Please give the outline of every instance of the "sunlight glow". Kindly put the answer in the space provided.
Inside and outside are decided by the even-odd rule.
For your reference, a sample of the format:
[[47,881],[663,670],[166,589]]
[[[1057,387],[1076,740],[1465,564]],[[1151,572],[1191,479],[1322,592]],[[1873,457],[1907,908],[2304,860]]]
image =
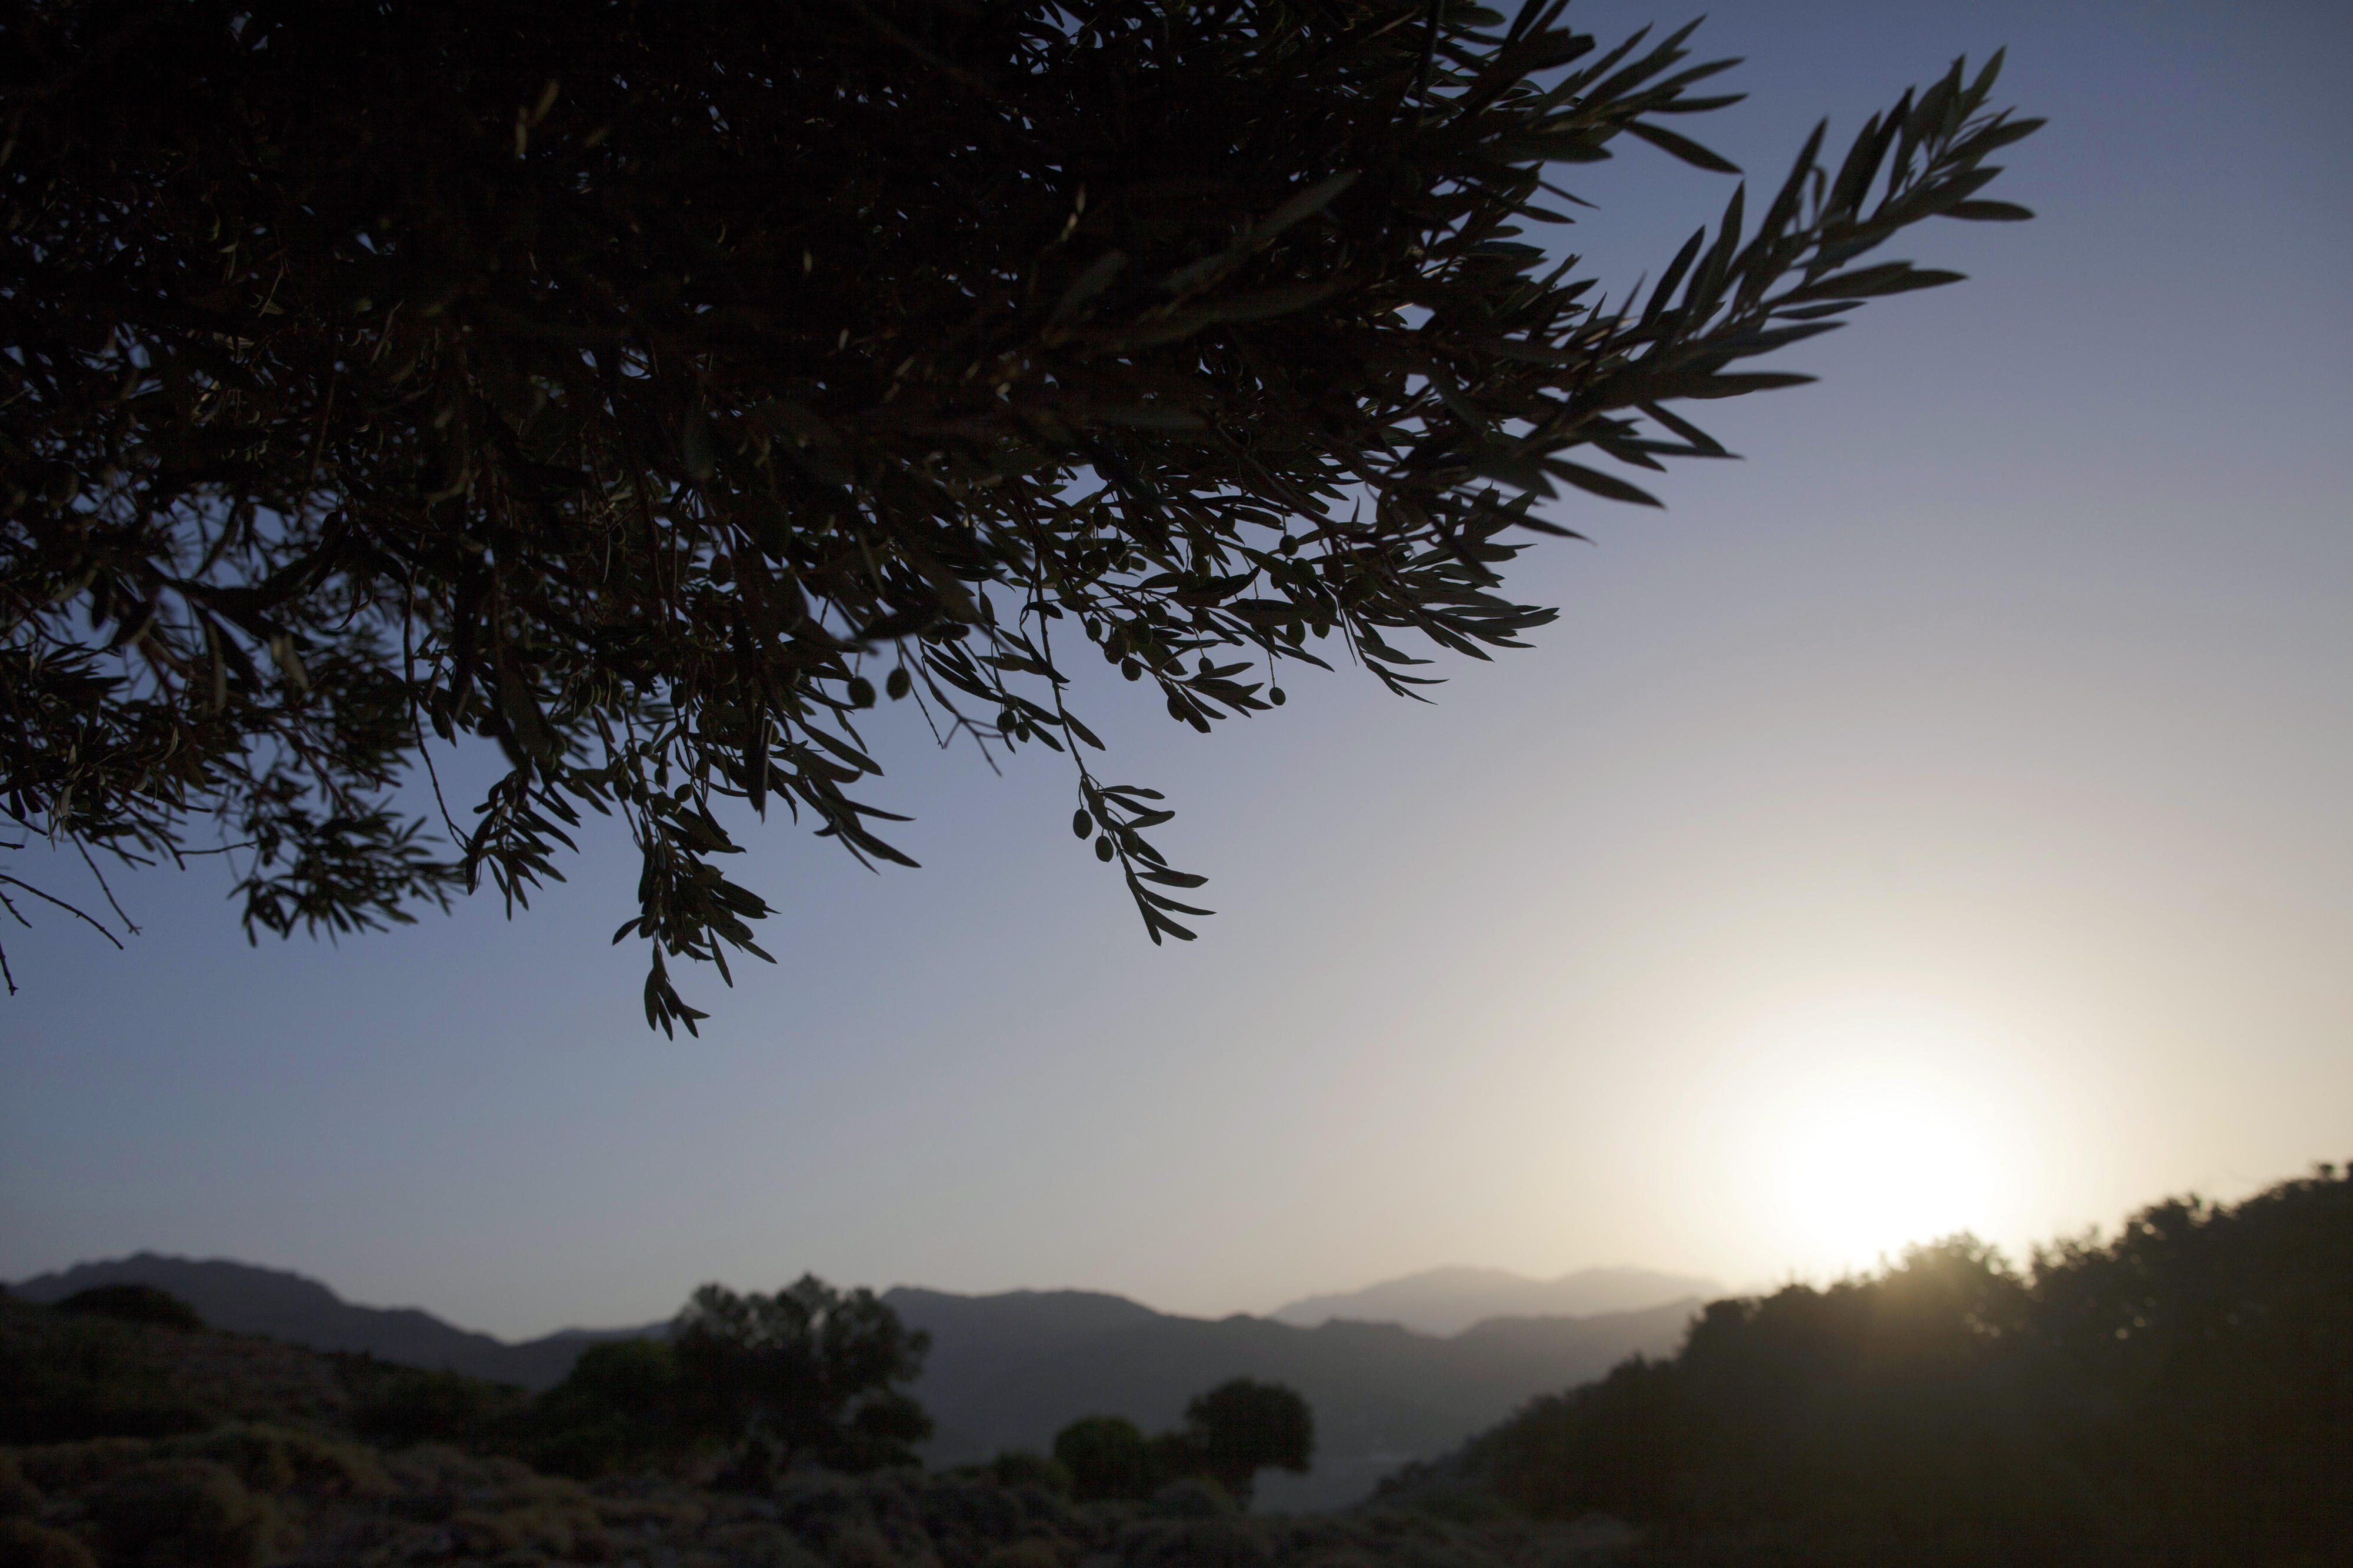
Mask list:
[[1740,1200],[1759,1229],[1779,1238],[1798,1271],[1819,1279],[1873,1268],[1910,1245],[1967,1230],[1991,1240],[2005,1231],[2015,1179],[2015,1109],[2001,1097],[1990,1042],[1964,1021],[1917,1005],[1849,996],[1788,1015],[1747,1041],[1746,1080],[1735,1094],[1745,1135],[1738,1139],[1747,1180]]
[[1784,1199],[1812,1252],[1845,1268],[1866,1267],[1908,1244],[1987,1225],[1991,1174],[1983,1137],[1933,1087],[1898,1075],[1862,1078],[1824,1087],[1810,1103],[1791,1108],[1778,1173]]

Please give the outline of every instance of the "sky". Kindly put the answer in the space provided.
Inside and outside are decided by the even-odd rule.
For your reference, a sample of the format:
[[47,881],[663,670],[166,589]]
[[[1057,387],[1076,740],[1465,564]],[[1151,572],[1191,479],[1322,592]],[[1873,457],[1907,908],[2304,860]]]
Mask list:
[[[1168,1310],[1221,1316],[1453,1262],[1548,1274],[1639,1264],[1755,1289],[1862,1268],[1906,1241],[1968,1227],[2015,1256],[2183,1190],[2230,1199],[2353,1150],[2353,105],[2336,79],[2353,45],[2353,9],[2324,0],[1728,1],[1696,37],[1750,100],[1683,126],[1771,184],[1821,114],[1837,146],[1905,86],[2008,45],[2000,98],[2049,119],[1989,194],[2035,208],[2031,225],[1932,223],[1886,253],[1970,274],[1965,284],[1871,304],[1852,327],[1771,361],[1822,381],[1704,410],[1743,462],[1683,466],[1658,486],[1666,511],[1561,502],[1591,545],[1547,540],[1521,559],[1511,590],[1564,611],[1529,651],[1451,666],[1432,706],[1398,701],[1357,672],[1290,679],[1286,708],[1200,738],[1113,683],[1085,710],[1125,778],[1166,790],[1179,816],[1155,837],[1219,911],[1195,944],[1150,945],[1116,881],[1069,832],[1075,786],[1051,755],[1027,752],[1000,778],[900,716],[871,798],[919,818],[894,837],[924,868],[871,876],[781,820],[755,837],[741,876],[781,907],[761,935],[778,964],[681,977],[702,1037],[649,1035],[638,1005],[643,949],[606,940],[634,906],[627,844],[592,837],[563,885],[511,924],[490,897],[389,935],[248,947],[216,872],[137,876],[117,889],[142,931],[123,953],[58,921],[5,934],[22,994],[0,1005],[0,1279],[145,1248],[300,1269],[362,1302],[415,1305],[507,1337],[665,1316],[701,1281],[1108,1289]],[[1618,291],[1721,209],[1730,184],[1638,148],[1574,181],[1596,203],[1572,246]],[[1686,13],[1579,0],[1570,17],[1604,37]]]

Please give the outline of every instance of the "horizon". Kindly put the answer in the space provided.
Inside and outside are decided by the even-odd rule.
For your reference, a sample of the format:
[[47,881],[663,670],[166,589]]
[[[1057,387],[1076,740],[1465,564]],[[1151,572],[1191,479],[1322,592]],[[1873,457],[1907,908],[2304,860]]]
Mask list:
[[[879,1296],[901,1290],[976,1299],[1002,1296],[1071,1294],[1103,1296],[1124,1300],[1164,1316],[1213,1321],[1238,1316],[1279,1322],[1278,1314],[1310,1300],[1344,1298],[1439,1274],[1459,1271],[1504,1276],[1517,1284],[1555,1285],[1591,1274],[1640,1274],[1721,1290],[1715,1281],[1680,1277],[1630,1265],[1589,1266],[1546,1280],[1476,1265],[1442,1265],[1349,1289],[1309,1292],[1270,1308],[1201,1313],[1176,1311],[1113,1289],[1082,1285],[1018,1286],[995,1291],[962,1291],[902,1279],[881,1285],[871,1281],[828,1280],[840,1289],[870,1288]],[[13,1290],[83,1268],[103,1268],[144,1258],[196,1266],[218,1265],[289,1277],[327,1290],[344,1305],[377,1311],[423,1311],[453,1328],[516,1344],[571,1332],[604,1332],[621,1328],[644,1327],[668,1321],[669,1314],[626,1322],[595,1323],[578,1321],[518,1333],[491,1333],[448,1316],[422,1301],[360,1300],[341,1291],[333,1281],[293,1265],[221,1256],[198,1257],[142,1247],[112,1257],[83,1258],[39,1268],[0,1281],[0,1289]],[[791,1280],[768,1281],[699,1280],[681,1290],[680,1300],[704,1282],[713,1282],[742,1289],[775,1289]],[[1653,1306],[1704,1298],[1707,1292],[1694,1291],[1680,1297],[1662,1298]],[[1388,1320],[1335,1319],[1330,1321],[1385,1322]],[[1607,1312],[1559,1316],[1608,1316]],[[1400,1323],[1412,1332],[1430,1332]]]
[[[1440,1263],[1350,1288],[1306,1290],[1270,1307],[1187,1311],[1167,1308],[1118,1289],[1084,1284],[1020,1285],[987,1290],[957,1289],[903,1279],[889,1282],[836,1279],[826,1282],[844,1289],[864,1287],[881,1296],[902,1290],[973,1300],[1008,1296],[1076,1294],[1118,1299],[1166,1317],[1213,1321],[1239,1316],[1282,1323],[1282,1314],[1300,1306],[1355,1297],[1443,1275],[1466,1274],[1507,1280],[1514,1286],[1556,1287],[1595,1275],[1638,1275],[1681,1285],[1707,1287],[1632,1307],[1584,1313],[1538,1314],[1575,1319],[1641,1312],[1681,1301],[1760,1298],[1792,1286],[1818,1289],[1881,1274],[1900,1262],[1904,1249],[1957,1238],[1962,1232],[1917,1238],[1868,1264],[1827,1274],[1802,1275],[1796,1270],[1738,1286],[1628,1263],[1584,1265],[1541,1279],[1493,1265]],[[474,1326],[419,1300],[363,1300],[343,1292],[332,1280],[298,1266],[243,1258],[179,1254],[147,1246],[111,1257],[80,1258],[33,1269],[0,1282],[7,1291],[86,1268],[104,1268],[144,1258],[198,1266],[217,1265],[289,1277],[325,1289],[343,1305],[373,1310],[425,1312],[451,1328],[491,1337],[512,1345],[574,1332],[596,1333],[658,1325],[675,1312],[601,1323],[572,1319],[551,1327],[496,1332]],[[2339,1162],[2322,1162],[2227,1196],[2192,1191],[2155,1195],[2119,1218],[2120,1223],[2151,1205],[2180,1198],[2225,1207],[2280,1183],[2337,1168]],[[2041,1238],[2021,1256],[1993,1243],[1994,1253],[2011,1268],[2030,1272],[2044,1241],[2113,1239],[2122,1226],[2094,1225],[2066,1236]],[[1335,1315],[1310,1324],[1285,1323],[1304,1330],[1337,1321],[1387,1324],[1435,1338],[1449,1338],[1466,1330],[1442,1332],[1388,1319]],[[679,1292],[680,1300],[704,1282],[749,1290],[779,1289],[797,1275],[774,1280],[698,1280]],[[1515,1315],[1499,1312],[1472,1324]]]
[[[918,1278],[955,1294],[1091,1288],[1184,1316],[1218,1317],[1458,1266],[1548,1280],[1589,1266],[1706,1277],[1735,1294],[1869,1268],[1910,1243],[1968,1229],[2011,1258],[2185,1192],[2227,1203],[2353,1152],[2353,448],[2342,430],[2353,396],[2353,105],[2329,74],[2353,44],[2353,7],[2272,0],[2239,5],[1737,0],[1693,40],[1746,101],[1682,123],[1769,186],[1821,115],[1835,147],[1905,87],[2008,47],[1998,100],[2051,122],[2007,153],[1995,195],[2035,209],[2031,224],[1935,223],[1888,251],[1968,280],[1882,300],[1771,363],[1820,382],[1708,408],[1708,427],[1745,459],[1653,475],[1664,513],[1567,500],[1545,510],[1595,542],[1546,540],[1510,570],[1513,595],[1564,610],[1526,651],[1442,665],[1432,707],[1392,700],[1355,670],[1292,680],[1285,708],[1203,741],[1156,714],[1104,703],[1113,765],[1168,795],[1170,858],[1209,876],[1200,941],[1155,949],[1071,829],[1068,774],[1026,753],[1000,777],[881,709],[874,804],[914,816],[898,840],[925,868],[870,877],[780,816],[746,840],[776,965],[676,975],[710,1020],[675,1042],[644,1030],[638,960],[607,945],[636,873],[605,826],[512,923],[491,897],[342,943],[242,942],[219,864],[114,880],[140,934],[121,953],[62,919],[5,932],[19,994],[0,1002],[0,1279],[145,1250],[292,1268],[356,1303],[402,1300],[501,1340],[663,1317],[702,1279],[767,1290],[808,1271],[841,1286]],[[1633,147],[1553,175],[1599,206],[1567,233],[1613,299],[1721,209],[1735,183]],[[1580,0],[1567,19],[1608,43],[1683,10]],[[482,773],[480,755],[444,761],[453,801]]]

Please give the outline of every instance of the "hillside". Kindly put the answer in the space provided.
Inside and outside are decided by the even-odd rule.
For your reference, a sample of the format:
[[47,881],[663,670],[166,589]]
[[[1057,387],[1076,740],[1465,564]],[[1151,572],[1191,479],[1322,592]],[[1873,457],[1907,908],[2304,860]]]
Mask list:
[[[947,1420],[932,1463],[860,1476],[746,1468],[708,1435],[663,1452],[658,1474],[615,1448],[563,1445],[611,1417],[554,1397],[243,1334],[64,1313],[0,1296],[0,1564],[65,1568],[215,1568],[440,1562],[484,1568],[615,1561],[742,1568],[1555,1568],[1578,1563],[1666,1568],[2057,1565],[2061,1568],[2299,1568],[2343,1561],[2353,1510],[2353,1173],[2325,1165],[2230,1205],[2175,1198],[2137,1213],[2111,1240],[2082,1236],[2039,1249],[2022,1270],[1968,1236],[1915,1247],[1876,1274],[1712,1303],[1684,1333],[1678,1307],[1579,1320],[1493,1320],[1443,1340],[1389,1325],[1171,1318],[1114,1297],[1064,1291],[976,1298],[901,1289],[893,1304],[943,1338],[930,1398]],[[955,1459],[1041,1441],[1073,1414],[1118,1410],[1162,1426],[1187,1393],[1237,1371],[1293,1383],[1320,1407],[1325,1494],[1261,1490],[1261,1514],[1238,1519],[1213,1487],[1180,1479],[1145,1502],[1072,1502],[1035,1455],[976,1467]],[[1352,1489],[1352,1466],[1461,1421],[1484,1397],[1510,1413],[1439,1461],[1405,1466],[1363,1507],[1314,1513],[1301,1504]],[[1673,1331],[1672,1353],[1618,1361],[1644,1336]],[[1530,1400],[1505,1392],[1527,1376],[1551,1384]]]
[[[1618,1525],[1493,1519],[1469,1523],[1398,1509],[1300,1517],[1238,1517],[1196,1483],[1184,1483],[1149,1503],[1076,1503],[1039,1485],[1002,1485],[983,1475],[894,1469],[855,1478],[804,1471],[747,1489],[719,1489],[696,1468],[577,1481],[539,1473],[511,1458],[433,1444],[400,1448],[363,1441],[354,1423],[393,1373],[379,1363],[229,1333],[72,1319],[0,1297],[0,1414],[15,1441],[0,1441],[0,1564],[56,1568],[384,1568],[427,1562],[447,1568],[537,1568],[619,1563],[762,1568],[1180,1568],[1219,1563],[1270,1568],[1566,1568],[1617,1562],[1630,1533]],[[89,1430],[119,1433],[72,1441],[24,1441],[28,1395],[46,1382],[54,1394],[79,1384],[77,1409],[49,1401],[47,1417],[86,1416]]]
[[[1496,1319],[1445,1339],[1387,1324],[1335,1321],[1309,1329],[1240,1315],[1215,1321],[1167,1315],[1114,1295],[1079,1291],[1018,1291],[979,1297],[902,1287],[884,1295],[906,1323],[934,1335],[924,1374],[911,1388],[938,1424],[925,1456],[939,1465],[981,1460],[1007,1448],[1047,1449],[1060,1427],[1087,1414],[1122,1414],[1151,1431],[1175,1425],[1190,1396],[1237,1374],[1286,1383],[1302,1391],[1316,1415],[1317,1462],[1309,1476],[1270,1475],[1261,1490],[1268,1510],[1337,1507],[1361,1497],[1389,1469],[1446,1450],[1535,1395],[1599,1376],[1627,1354],[1672,1352],[1697,1300],[1584,1318]],[[599,1339],[662,1332],[661,1323],[633,1330],[570,1331],[514,1345],[453,1326],[420,1310],[353,1306],[324,1285],[297,1274],[221,1260],[197,1261],[144,1254],[36,1277],[15,1289],[26,1300],[53,1301],[94,1284],[152,1283],[185,1299],[216,1327],[326,1351],[347,1352],[543,1390],[560,1381],[586,1345]]]
[[28,1279],[9,1288],[28,1302],[49,1303],[91,1287],[119,1283],[148,1284],[168,1290],[194,1306],[210,1325],[237,1333],[260,1335],[320,1351],[365,1353],[407,1365],[447,1370],[539,1391],[562,1380],[585,1346],[602,1339],[659,1331],[660,1326],[607,1331],[569,1330],[516,1344],[456,1327],[420,1309],[365,1307],[345,1301],[326,1285],[300,1274],[223,1259],[197,1260],[143,1252],[127,1258],[84,1264]]
[[928,1454],[941,1463],[981,1458],[1005,1448],[1046,1448],[1060,1427],[1086,1414],[1123,1414],[1150,1431],[1176,1424],[1188,1397],[1230,1376],[1247,1375],[1292,1384],[1309,1401],[1317,1423],[1315,1469],[1303,1479],[1272,1472],[1260,1480],[1262,1507],[1272,1510],[1336,1507],[1364,1495],[1380,1475],[1410,1459],[1440,1452],[1535,1395],[1597,1377],[1627,1354],[1671,1352],[1700,1303],[1692,1300],[1589,1319],[1498,1320],[1444,1340],[1387,1324],[1333,1322],[1310,1330],[1240,1315],[1215,1321],[1164,1315],[1115,1297],[1061,1292],[975,1298],[900,1288],[884,1298],[909,1324],[932,1331],[935,1342],[925,1375],[913,1388],[940,1426]]
[[1288,1303],[1269,1315],[1274,1321],[1309,1329],[1335,1320],[1390,1323],[1444,1337],[1493,1318],[1583,1317],[1640,1310],[1691,1298],[1710,1299],[1724,1292],[1715,1280],[1630,1268],[1587,1268],[1549,1279],[1535,1279],[1496,1268],[1453,1267],[1427,1270],[1345,1293],[1316,1295]]
[[1419,1467],[1382,1489],[1388,1500],[1485,1497],[1525,1514],[1570,1520],[1599,1510],[1643,1528],[1660,1561],[1966,1568],[1992,1563],[2277,1568],[2346,1563],[2353,1533],[2353,1171],[2324,1165],[2229,1205],[2176,1197],[2142,1209],[2110,1239],[2081,1236],[2040,1248],[2022,1270],[1968,1236],[1915,1247],[1874,1275],[1712,1303],[1673,1357],[1615,1368],[1604,1381],[1535,1400],[1443,1463]]

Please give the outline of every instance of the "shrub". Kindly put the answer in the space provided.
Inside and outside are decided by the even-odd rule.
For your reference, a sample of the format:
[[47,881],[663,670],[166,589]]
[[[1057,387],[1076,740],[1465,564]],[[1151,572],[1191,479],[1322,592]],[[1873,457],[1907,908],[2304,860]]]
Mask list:
[[101,1531],[111,1568],[252,1568],[282,1544],[283,1523],[267,1500],[255,1497],[227,1467],[202,1459],[177,1459],[142,1465],[114,1480],[90,1500],[90,1516]]
[[1208,1476],[1189,1476],[1166,1482],[1153,1492],[1146,1504],[1146,1511],[1153,1517],[1176,1520],[1208,1520],[1229,1517],[1240,1511],[1236,1499],[1219,1481]]
[[997,1485],[1007,1487],[1035,1486],[1067,1496],[1073,1491],[1073,1476],[1067,1467],[1056,1459],[1027,1450],[1008,1450],[1000,1453],[987,1467],[987,1477]]
[[1240,1507],[1248,1509],[1258,1469],[1276,1467],[1301,1474],[1309,1468],[1314,1445],[1313,1415],[1304,1399],[1292,1387],[1244,1378],[1234,1378],[1194,1398],[1187,1406],[1184,1451],[1195,1458],[1199,1473],[1217,1480]]
[[584,1352],[564,1382],[540,1396],[529,1415],[522,1452],[538,1468],[580,1479],[663,1466],[693,1449],[699,1436],[687,1403],[676,1353],[668,1342],[633,1338],[596,1344]]
[[1085,1416],[1063,1428],[1053,1441],[1053,1458],[1071,1475],[1072,1498],[1080,1501],[1137,1500],[1149,1496],[1155,1483],[1153,1457],[1145,1437],[1134,1422],[1114,1415]]
[[211,1460],[226,1466],[251,1490],[266,1493],[291,1492],[327,1497],[380,1494],[391,1490],[391,1482],[373,1454],[358,1445],[332,1440],[314,1433],[259,1424],[226,1426],[201,1436],[176,1439],[168,1447],[173,1456]]
[[176,1295],[154,1286],[135,1283],[114,1283],[86,1289],[58,1300],[54,1310],[68,1316],[96,1317],[124,1322],[161,1326],[193,1331],[206,1328],[205,1321],[193,1306]]
[[0,1568],[97,1568],[95,1557],[79,1539],[69,1533],[26,1519],[0,1519]]
[[454,1372],[418,1370],[398,1372],[380,1384],[353,1415],[353,1429],[376,1441],[401,1447],[425,1442],[440,1442],[470,1448],[491,1445],[524,1407],[526,1396],[518,1386],[473,1378]]
[[739,1445],[739,1462],[730,1473],[743,1484],[758,1486],[772,1470],[805,1459],[851,1471],[918,1462],[912,1446],[931,1435],[932,1421],[913,1398],[893,1386],[920,1375],[929,1334],[907,1330],[893,1310],[867,1289],[839,1291],[811,1275],[774,1294],[738,1294],[714,1283],[699,1289],[675,1321],[673,1342],[690,1425]]
[[160,1370],[142,1355],[127,1329],[100,1319],[57,1320],[41,1313],[37,1320],[10,1325],[16,1331],[0,1340],[0,1443],[34,1444],[73,1442],[101,1437],[157,1437],[204,1429],[215,1416],[200,1404],[174,1390]]
[[0,1519],[27,1516],[37,1512],[42,1500],[40,1491],[24,1476],[21,1466],[15,1455],[0,1449]]

